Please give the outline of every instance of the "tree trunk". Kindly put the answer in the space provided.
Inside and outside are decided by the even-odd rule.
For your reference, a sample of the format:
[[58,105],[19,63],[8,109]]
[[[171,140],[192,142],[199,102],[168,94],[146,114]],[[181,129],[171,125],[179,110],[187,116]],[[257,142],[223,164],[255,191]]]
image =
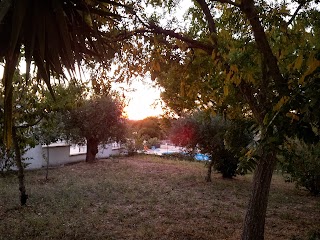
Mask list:
[[95,157],[98,152],[98,143],[99,143],[97,139],[93,138],[88,138],[87,141],[87,147],[86,162],[93,162],[95,161]]
[[48,180],[48,176],[49,164],[49,146],[50,145],[46,144],[47,150],[47,158],[46,171],[46,175],[45,180],[47,181]]
[[205,177],[206,182],[211,182],[212,180],[211,176],[212,172],[213,164],[213,158],[208,164],[208,169],[206,179]]
[[12,131],[13,145],[14,147],[16,166],[17,164],[18,170],[19,187],[20,193],[20,200],[21,206],[25,205],[27,201],[28,197],[28,196],[26,193],[26,191],[24,181],[24,169],[22,164],[20,147],[19,146],[19,142],[15,127],[13,127]]
[[272,152],[263,155],[259,161],[256,169],[254,174],[253,183],[253,187],[248,206],[247,212],[245,217],[243,230],[242,235],[242,240],[264,240],[264,230],[266,213],[269,193],[273,171],[275,166],[276,160],[275,152],[271,150]]

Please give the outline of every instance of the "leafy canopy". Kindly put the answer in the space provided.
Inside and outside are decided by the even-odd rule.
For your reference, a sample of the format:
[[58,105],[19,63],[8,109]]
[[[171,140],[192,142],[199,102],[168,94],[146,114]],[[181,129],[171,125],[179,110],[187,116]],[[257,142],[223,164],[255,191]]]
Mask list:
[[122,141],[125,134],[126,128],[125,120],[122,115],[123,105],[119,98],[116,98],[110,94],[110,95],[99,96],[82,102],[81,106],[75,107],[64,117],[65,127],[68,137],[72,142],[79,143],[84,143],[90,139],[93,139],[99,143],[107,143],[111,141]]

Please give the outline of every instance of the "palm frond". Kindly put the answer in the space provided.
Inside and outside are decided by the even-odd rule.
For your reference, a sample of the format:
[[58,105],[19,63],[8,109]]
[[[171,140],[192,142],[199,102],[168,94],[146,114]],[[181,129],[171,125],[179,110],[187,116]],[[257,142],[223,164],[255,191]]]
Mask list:
[[68,1],[62,0],[0,0],[0,36],[9,36],[5,38],[0,38],[0,59],[5,59],[5,73],[3,79],[5,90],[5,142],[10,146],[11,142],[12,114],[12,80],[13,74],[18,63],[18,59],[15,53],[23,53],[26,60],[26,78],[28,81],[31,62],[38,68],[38,77],[44,80],[44,81],[53,95],[53,91],[50,82],[50,76],[54,75],[64,77],[64,69],[68,70],[70,75],[74,77],[75,71],[75,64],[79,64],[86,58],[106,64],[110,57],[109,50],[114,51],[101,35],[106,34],[102,30],[102,25],[109,21],[113,24],[121,18],[118,9],[126,6],[120,3],[112,1],[86,0]]

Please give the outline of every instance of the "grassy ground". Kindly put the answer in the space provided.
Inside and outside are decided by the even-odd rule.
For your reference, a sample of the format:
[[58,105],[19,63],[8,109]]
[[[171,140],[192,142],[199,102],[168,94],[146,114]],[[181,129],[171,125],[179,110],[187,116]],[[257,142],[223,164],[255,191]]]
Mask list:
[[[251,175],[238,177],[232,180],[224,180],[216,173],[211,184],[204,182],[206,170],[202,163],[166,160],[157,157],[145,156],[138,156],[129,158],[122,158],[118,162],[108,159],[92,164],[81,163],[49,170],[49,181],[44,181],[45,174],[44,170],[30,171],[26,173],[27,190],[30,196],[27,207],[20,207],[18,199],[17,180],[15,176],[0,178],[0,239],[216,239],[240,239],[242,224],[250,191],[251,181]],[[266,222],[266,239],[310,239],[311,233],[320,232],[320,198],[310,197],[306,191],[295,189],[293,184],[284,183],[281,176],[275,175],[273,179]]]

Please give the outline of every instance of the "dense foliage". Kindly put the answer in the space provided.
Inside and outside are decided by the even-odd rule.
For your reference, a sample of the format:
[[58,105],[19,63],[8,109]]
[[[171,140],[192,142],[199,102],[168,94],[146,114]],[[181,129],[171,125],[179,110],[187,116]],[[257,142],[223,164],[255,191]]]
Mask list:
[[87,143],[87,156],[86,161],[94,161],[98,150],[98,144],[102,143],[106,143],[123,140],[126,130],[125,120],[122,116],[123,106],[119,99],[110,94],[99,97],[97,97],[84,101],[81,106],[73,108],[66,116],[64,120],[65,124],[65,129],[70,140],[73,142],[80,144]]
[[[205,112],[197,112],[190,116],[181,118],[174,122],[171,133],[171,140],[174,144],[188,148],[194,153],[199,151],[203,154],[207,154],[211,157],[211,162],[209,165],[209,171],[212,166],[226,178],[230,178],[236,175],[237,170],[240,157],[242,157],[245,149],[252,140],[252,135],[249,129],[250,127],[250,122],[243,120],[232,121],[224,119],[219,116],[214,116]],[[209,174],[208,178],[211,179]]]
[[288,180],[296,182],[297,186],[301,186],[307,189],[314,195],[320,194],[320,144],[319,142],[312,144],[305,143],[304,141],[299,139],[297,138],[287,138],[287,139],[283,147],[282,161],[280,161],[281,165],[283,169],[284,173]]
[[[44,95],[45,95],[45,87],[34,85],[36,79],[32,79],[25,85],[25,75],[20,73],[17,69],[13,77],[14,90],[12,106],[13,117],[12,119],[13,127],[15,130],[15,139],[13,139],[17,144],[17,148],[8,149],[2,137],[0,141],[0,168],[3,170],[8,170],[17,167],[17,161],[19,161],[23,164],[24,159],[22,156],[26,151],[27,148],[34,147],[38,140],[36,130],[39,123],[43,118],[45,114],[45,109],[46,103]],[[0,100],[0,136],[4,135],[4,125],[5,120],[4,113],[4,100],[1,95]],[[1,81],[0,86],[0,92],[3,92],[4,87]],[[20,159],[16,159],[17,155],[21,155]]]

